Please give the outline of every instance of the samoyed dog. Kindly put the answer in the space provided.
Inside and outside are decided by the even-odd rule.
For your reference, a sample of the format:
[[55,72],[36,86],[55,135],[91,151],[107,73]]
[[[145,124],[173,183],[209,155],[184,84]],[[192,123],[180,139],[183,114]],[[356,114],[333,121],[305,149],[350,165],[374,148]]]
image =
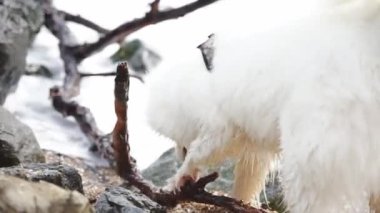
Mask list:
[[244,42],[229,42],[217,34],[217,48],[213,72],[209,73],[193,62],[152,75],[148,81],[150,92],[147,114],[150,125],[158,132],[177,142],[177,152],[184,162],[172,180],[172,187],[180,187],[188,178],[197,179],[199,171],[206,165],[219,162],[229,157],[237,159],[233,195],[237,198],[248,201],[260,191],[265,181],[265,177],[276,159],[280,157],[280,168],[285,200],[290,212],[303,213],[368,212],[369,204],[374,212],[380,212],[377,196],[380,192],[380,109],[380,0],[321,0],[316,6],[321,9],[306,18],[265,32],[249,33],[240,36]]

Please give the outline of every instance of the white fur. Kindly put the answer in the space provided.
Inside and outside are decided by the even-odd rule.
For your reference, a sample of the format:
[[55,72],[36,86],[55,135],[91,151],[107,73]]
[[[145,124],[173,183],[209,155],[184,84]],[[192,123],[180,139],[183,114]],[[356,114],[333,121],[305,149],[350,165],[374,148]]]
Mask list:
[[[192,69],[194,65],[190,66],[184,62],[178,62],[182,66],[177,68],[163,65],[160,69],[148,75],[146,80],[148,88],[147,119],[151,127],[161,134],[171,139],[177,143],[179,158],[183,158],[182,153],[182,148],[187,148],[192,141],[198,136],[201,128],[212,104],[210,100],[210,89],[207,83],[211,74],[204,70]],[[201,62],[200,60],[195,60]]]
[[[151,96],[148,117],[153,128],[176,141],[178,145],[188,147],[188,153],[183,164],[175,177],[176,184],[180,186],[183,176],[191,176],[204,165],[230,156],[237,157],[238,162],[244,162],[236,175],[235,196],[245,199],[258,193],[270,166],[278,154],[282,155],[281,168],[282,180],[286,201],[291,212],[299,213],[340,212],[364,212],[370,200],[370,196],[380,193],[380,56],[380,2],[376,0],[360,0],[342,1],[322,9],[318,15],[298,23],[291,23],[286,27],[264,33],[247,35],[244,43],[223,41],[219,39],[214,71],[211,75],[197,66],[186,65],[152,81],[160,85],[158,79],[165,83],[151,89],[156,94]],[[165,91],[167,87],[164,98],[158,96]]]
[[[147,107],[147,114],[148,122],[153,129],[176,142],[176,152],[179,159],[184,160],[185,156],[183,152],[184,148],[189,149],[192,142],[202,135],[206,135],[201,131],[208,125],[210,114],[218,114],[213,101],[210,86],[210,78],[211,74],[207,72],[201,60],[199,53],[197,49],[194,55],[197,58],[190,64],[187,62],[177,62],[181,66],[176,68],[163,65],[160,69],[150,74],[146,80],[149,92]],[[217,151],[218,153],[205,160],[199,167],[218,163],[230,157],[239,159],[235,171],[235,183],[246,183],[244,188],[242,184],[235,184],[232,194],[239,199],[250,201],[255,198],[261,190],[269,165],[261,164],[260,160],[248,154],[241,154],[239,146],[252,146],[255,144],[242,143],[248,139],[245,134],[236,129],[231,128],[232,132],[228,139],[231,141],[232,146]],[[192,178],[196,179],[198,175],[198,167],[190,172]],[[225,122],[220,121],[216,123],[224,124]],[[252,176],[257,177],[252,180]],[[207,147],[201,147],[207,150]]]

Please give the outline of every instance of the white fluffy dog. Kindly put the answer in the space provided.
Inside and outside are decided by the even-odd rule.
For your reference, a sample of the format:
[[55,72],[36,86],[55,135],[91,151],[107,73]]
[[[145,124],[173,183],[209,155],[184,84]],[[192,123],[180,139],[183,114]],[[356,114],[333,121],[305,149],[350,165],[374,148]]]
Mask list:
[[[285,27],[268,32],[247,35],[243,44],[218,41],[214,72],[210,74],[203,70],[193,70],[194,65],[184,65],[168,74],[152,77],[148,114],[149,121],[153,128],[176,141],[181,152],[185,146],[187,152],[184,162],[174,178],[175,186],[180,186],[187,177],[196,179],[198,172],[202,166],[222,160],[229,156],[238,158],[234,193],[236,197],[247,200],[259,191],[264,182],[264,178],[277,155],[281,155],[281,173],[286,202],[290,211],[296,213],[365,212],[370,201],[374,211],[379,211],[376,197],[380,191],[380,0],[331,1],[325,9],[304,21],[290,24]],[[234,57],[234,52],[239,52],[238,57]]]
[[[148,122],[153,129],[176,142],[176,153],[178,158],[182,161],[184,160],[191,143],[199,137],[206,135],[206,126],[213,125],[212,123],[208,124],[211,113],[215,116],[211,122],[215,122],[224,125],[225,121],[215,121],[219,118],[224,119],[218,113],[212,96],[210,85],[210,79],[213,74],[207,72],[199,54],[197,51],[197,58],[190,64],[187,62],[179,63],[181,67],[177,69],[166,67],[156,72],[150,74],[146,82],[149,88],[149,95],[147,107],[147,114]],[[231,140],[230,146],[222,147],[202,162],[192,171],[190,176],[194,179],[197,179],[198,173],[202,166],[214,165],[230,158],[238,160],[235,169],[235,182],[232,194],[235,198],[243,200],[248,202],[253,201],[260,192],[264,183],[270,165],[263,165],[269,163],[273,156],[268,156],[266,161],[262,163],[250,152],[256,143],[248,143],[249,138],[239,128],[230,126],[228,131],[234,131],[225,140]],[[247,146],[247,153],[241,153],[241,147]],[[169,187],[175,187],[177,182],[169,183]],[[206,146],[201,149],[208,149]]]

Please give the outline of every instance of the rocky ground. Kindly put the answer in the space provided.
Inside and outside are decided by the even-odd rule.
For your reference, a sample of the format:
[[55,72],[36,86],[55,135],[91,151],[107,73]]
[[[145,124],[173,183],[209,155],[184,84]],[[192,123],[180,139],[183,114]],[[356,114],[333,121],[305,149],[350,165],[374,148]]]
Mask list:
[[[84,160],[63,155],[56,153],[52,151],[44,150],[45,155],[47,163],[56,163],[58,162],[72,167],[76,169],[82,178],[83,189],[85,195],[94,206],[97,199],[101,194],[108,187],[121,185],[123,182],[121,178],[117,176],[116,172],[112,169],[107,167],[93,167],[86,164]],[[218,207],[208,205],[193,203],[183,203],[178,205],[173,209],[168,210],[169,213],[181,213],[204,212],[217,213],[230,212],[226,210]]]
[[[47,213],[52,212],[61,213],[70,212],[86,213],[96,212],[107,213],[120,212],[124,213],[131,212],[229,212],[221,208],[194,203],[183,203],[172,209],[167,209],[154,202],[131,187],[120,187],[124,181],[118,177],[113,169],[108,167],[91,166],[81,159],[67,156],[55,152],[40,149],[39,144],[30,128],[19,121],[4,108],[0,107],[0,212],[8,212]],[[179,166],[174,153],[174,149],[169,149],[159,159],[142,172],[143,177],[158,186],[163,186],[167,178],[171,177]],[[216,170],[220,175],[217,180],[207,186],[208,190],[221,194],[230,192],[233,180],[233,162],[228,162]],[[282,198],[277,180],[267,185],[266,192],[269,201],[274,209],[281,209],[275,204]]]
[[[107,213],[120,212],[124,213],[129,212],[229,212],[217,207],[193,203],[183,203],[172,209],[166,209],[130,187],[120,187],[123,182],[116,174],[112,168],[91,166],[81,159],[67,156],[51,151],[41,150],[39,144],[30,128],[18,120],[4,108],[0,107],[0,212],[6,212],[47,213],[52,212],[61,213],[70,212],[86,213],[96,212]],[[142,172],[144,177],[158,186],[163,186],[167,178],[171,177],[179,166],[174,153],[174,149],[169,149],[158,160]],[[214,192],[225,193],[230,191],[233,180],[233,165],[230,161],[217,169],[220,175],[216,181],[208,185],[207,189]],[[273,184],[269,184],[266,188],[269,202],[274,203],[281,198],[277,181]]]
[[87,165],[83,159],[71,157],[57,153],[52,151],[44,150],[45,155],[46,159],[46,163],[59,163],[67,165],[76,169],[81,176],[82,180],[83,188],[85,196],[89,199],[90,203],[95,203],[97,198],[100,193],[104,192],[106,187],[122,185],[123,181],[116,173],[112,168],[106,167],[94,167]]

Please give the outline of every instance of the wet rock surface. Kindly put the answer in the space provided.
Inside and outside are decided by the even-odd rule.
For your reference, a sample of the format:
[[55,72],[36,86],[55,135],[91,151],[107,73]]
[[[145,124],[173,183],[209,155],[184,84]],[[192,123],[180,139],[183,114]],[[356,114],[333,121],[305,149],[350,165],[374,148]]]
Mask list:
[[0,139],[0,154],[1,152],[0,159],[0,167],[6,167],[18,165],[20,164],[20,160],[18,158],[15,150],[14,147],[7,142],[3,140]]
[[0,106],[0,157],[0,165],[8,166],[17,165],[17,160],[23,163],[44,162],[45,158],[43,153],[36,139],[34,134],[30,128],[15,118],[15,116],[5,109]]
[[35,182],[44,181],[54,184],[63,188],[71,190],[75,190],[81,193],[84,193],[82,183],[82,179],[78,172],[73,168],[66,165],[61,165],[57,163],[45,164],[39,163],[41,164],[25,164],[21,166],[16,166],[4,168],[0,168],[0,174],[3,175],[15,176],[26,180]]

